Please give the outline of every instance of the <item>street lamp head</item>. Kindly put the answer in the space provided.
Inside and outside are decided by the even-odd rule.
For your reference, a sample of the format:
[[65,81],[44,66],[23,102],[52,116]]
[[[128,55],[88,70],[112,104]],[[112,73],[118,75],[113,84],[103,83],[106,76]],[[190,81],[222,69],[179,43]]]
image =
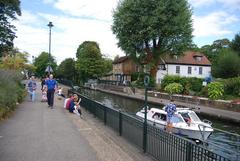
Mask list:
[[51,21],[50,23],[49,21],[49,24],[47,26],[50,28],[54,26]]

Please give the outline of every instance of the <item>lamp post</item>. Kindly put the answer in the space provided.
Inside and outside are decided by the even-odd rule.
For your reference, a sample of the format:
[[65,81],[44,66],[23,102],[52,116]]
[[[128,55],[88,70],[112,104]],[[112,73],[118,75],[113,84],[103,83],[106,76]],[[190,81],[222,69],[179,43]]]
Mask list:
[[49,49],[48,62],[48,68],[47,66],[48,70],[48,74],[50,74],[51,66],[50,65],[50,61],[51,47],[51,29],[54,25],[53,26],[52,22],[48,22],[50,23],[47,25],[49,28]]
[[147,114],[148,110],[147,99],[147,93],[150,79],[151,78],[147,75],[146,74],[144,78],[145,94],[144,109],[145,109],[144,112],[144,120],[143,135],[143,150],[145,154],[147,147]]

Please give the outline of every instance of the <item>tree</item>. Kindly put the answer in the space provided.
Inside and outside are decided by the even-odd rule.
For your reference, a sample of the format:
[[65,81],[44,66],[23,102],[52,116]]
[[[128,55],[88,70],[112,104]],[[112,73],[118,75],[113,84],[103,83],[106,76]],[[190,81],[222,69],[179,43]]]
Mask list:
[[102,75],[104,71],[104,65],[101,52],[99,46],[96,42],[90,41],[85,41],[78,47],[76,55],[77,59],[76,64],[77,73],[80,78],[81,81],[84,82],[88,79],[91,78],[96,78]]
[[200,52],[204,53],[212,63],[213,64],[215,64],[216,63],[218,58],[220,54],[221,53],[227,49],[229,49],[230,43],[230,41],[228,39],[224,38],[225,39],[220,39],[216,40],[210,45],[205,45],[201,47]]
[[239,33],[237,34],[236,34],[234,39],[232,41],[230,45],[231,48],[239,54],[240,57],[240,33]]
[[142,59],[146,59],[146,57],[150,57],[151,63],[151,75],[155,75],[159,58],[163,53],[172,54],[181,54],[183,50],[191,46],[192,42],[192,21],[191,16],[192,14],[188,2],[185,0],[174,1],[170,0],[121,0],[113,14],[113,21],[112,30],[118,39],[119,40],[118,44],[126,53],[132,57],[141,57]]
[[64,78],[70,80],[74,80],[75,68],[75,63],[74,59],[70,58],[66,58],[68,59],[63,60],[58,67],[56,72],[56,76],[60,78]]
[[46,68],[49,63],[50,62],[50,65],[52,68],[54,72],[57,66],[56,62],[53,56],[51,54],[50,56],[50,60],[49,62],[49,54],[46,52],[42,52],[39,56],[35,58],[34,63],[34,64],[36,68],[36,76],[41,77],[45,76],[47,73],[45,72]]
[[221,53],[220,53],[216,63],[214,65],[213,63],[212,72],[213,76],[219,78],[228,78],[235,77],[240,75],[240,57],[234,52],[229,49],[224,49],[226,50],[222,50]]
[[19,16],[21,15],[20,2],[19,0],[1,0],[0,3],[0,57],[3,56],[4,51],[6,54],[8,50],[13,48],[13,41],[16,36],[15,34],[15,30],[16,30],[15,26],[11,24],[12,21],[17,19],[17,15]]
[[103,70],[103,74],[107,74],[108,73],[111,71],[112,71],[113,67],[112,62],[113,64],[113,60],[108,58],[103,58],[103,65],[104,69]]

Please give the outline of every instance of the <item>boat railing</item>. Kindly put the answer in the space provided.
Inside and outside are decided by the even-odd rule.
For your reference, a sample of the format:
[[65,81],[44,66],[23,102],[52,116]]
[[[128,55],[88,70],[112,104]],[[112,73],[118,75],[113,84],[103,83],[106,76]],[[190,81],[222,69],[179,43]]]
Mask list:
[[204,135],[206,126],[207,127],[209,127],[203,124],[198,124],[198,127],[201,134],[202,140],[200,141],[204,142],[205,140]]
[[212,123],[210,120],[204,119],[203,118],[202,122],[209,124],[211,127]]

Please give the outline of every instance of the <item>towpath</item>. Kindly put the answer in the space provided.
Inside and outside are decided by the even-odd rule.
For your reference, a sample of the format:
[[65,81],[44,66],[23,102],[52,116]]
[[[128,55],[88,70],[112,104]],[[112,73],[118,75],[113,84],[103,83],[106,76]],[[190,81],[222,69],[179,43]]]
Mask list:
[[83,109],[83,120],[74,114],[71,114],[63,108],[63,99],[60,100],[55,97],[55,102],[54,109],[48,108],[46,103],[40,102],[41,95],[40,91],[37,91],[37,98],[36,102],[31,102],[26,99],[17,109],[10,118],[0,123],[0,161],[139,161],[137,160],[146,161],[154,160],[144,154],[143,154],[141,149],[136,148],[106,126]]

